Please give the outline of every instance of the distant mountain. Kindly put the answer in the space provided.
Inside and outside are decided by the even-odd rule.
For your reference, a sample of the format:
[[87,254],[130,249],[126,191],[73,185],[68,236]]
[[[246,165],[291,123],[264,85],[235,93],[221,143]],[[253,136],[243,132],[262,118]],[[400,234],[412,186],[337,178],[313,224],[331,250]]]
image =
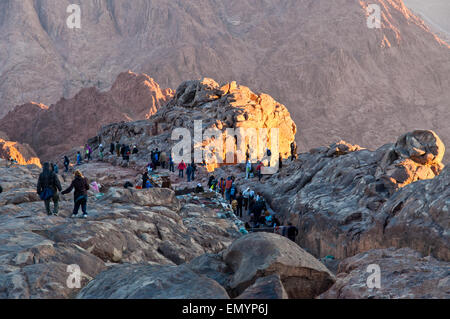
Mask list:
[[[341,139],[351,141],[365,147],[375,148],[394,139],[404,132],[416,129],[433,129],[446,144],[450,144],[450,48],[419,18],[408,9],[402,0],[372,0],[368,1],[330,0],[201,0],[195,1],[173,0],[137,0],[126,2],[118,0],[81,1],[81,29],[70,30],[66,25],[68,2],[57,0],[3,0],[0,4],[0,117],[17,105],[31,100],[46,104],[55,103],[60,97],[71,98],[82,88],[95,86],[101,90],[108,90],[118,74],[127,69],[152,75],[163,87],[177,87],[183,80],[210,77],[223,84],[233,80],[270,95],[288,108],[299,129],[297,136],[300,152]],[[379,4],[382,10],[382,29],[368,29],[367,22],[367,4]]]
[[152,115],[174,95],[171,89],[162,90],[153,79],[143,74],[139,75],[131,72],[126,72],[119,75],[110,91],[101,93],[95,88],[82,89],[76,96],[70,99],[62,99],[57,103],[48,107],[42,104],[28,103],[17,107],[0,120],[0,127],[12,140],[29,144],[42,159],[52,159],[57,154],[83,144],[88,138],[95,135],[101,126],[112,122],[129,121],[147,118]]
[[407,7],[417,14],[422,18],[436,31],[440,33],[444,37],[448,40],[450,40],[450,1],[446,0],[404,0]]

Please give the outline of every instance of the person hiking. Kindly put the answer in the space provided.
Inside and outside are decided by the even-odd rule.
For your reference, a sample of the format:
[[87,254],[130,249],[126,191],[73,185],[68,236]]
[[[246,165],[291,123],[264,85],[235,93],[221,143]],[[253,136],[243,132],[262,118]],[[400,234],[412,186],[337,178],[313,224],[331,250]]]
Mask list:
[[92,151],[91,147],[87,144],[85,144],[85,159],[87,159],[87,161],[91,160],[91,155]]
[[237,216],[237,210],[238,204],[237,200],[233,200],[231,203],[232,209],[234,214]]
[[219,183],[219,189],[223,197],[223,195],[224,195],[226,183],[224,178],[222,177],[221,176]]
[[246,179],[249,179],[251,170],[252,168],[251,162],[248,159],[246,166]]
[[100,144],[99,147],[99,153],[100,161],[103,161],[104,155],[104,149],[103,144]]
[[43,164],[43,170],[39,176],[37,186],[37,193],[44,202],[47,215],[52,215],[50,208],[50,202],[53,201],[54,207],[53,211],[53,215],[58,216],[59,198],[58,191],[62,190],[60,182],[57,176],[54,172],[50,170],[50,164],[47,162]]
[[207,183],[208,188],[211,188],[213,182],[215,178],[213,175],[211,175],[208,180],[208,185]]
[[291,150],[291,161],[292,161],[297,158],[297,146],[295,141],[293,142],[292,142],[290,146]]
[[114,142],[111,142],[110,145],[110,154],[113,155],[114,154],[115,146]]
[[295,242],[296,238],[297,234],[298,236],[298,231],[297,227],[293,226],[292,223],[288,223],[287,233],[287,237],[294,242]]
[[161,153],[158,148],[156,148],[155,153],[155,164],[156,168],[158,166],[160,166],[160,155]]
[[69,167],[70,161],[68,157],[66,156],[64,156],[64,161],[63,163],[65,168],[65,172],[68,172],[69,171]]
[[243,204],[245,208],[246,211],[248,211],[249,199],[250,188],[249,187],[242,193],[243,199]]
[[59,168],[57,164],[56,163],[54,164],[52,163],[53,172],[56,174],[60,173],[59,172]]
[[188,164],[186,171],[187,178],[187,182],[190,182],[191,180],[192,175],[193,173],[193,169],[191,164]]
[[133,155],[138,153],[139,151],[136,145],[134,145],[132,151],[132,153]]
[[161,156],[160,160],[162,169],[165,169],[166,167],[167,157],[167,153],[163,151],[162,153],[161,151]]
[[149,179],[148,173],[147,171],[143,173],[142,180],[142,189],[145,189],[146,188],[146,184]]
[[197,167],[195,163],[193,161],[191,165],[192,169],[191,178],[193,180],[195,180],[195,173],[197,169]]
[[71,217],[74,218],[77,216],[80,206],[83,213],[82,218],[87,218],[87,204],[88,196],[87,192],[89,189],[89,184],[87,178],[84,177],[80,170],[76,170],[74,174],[75,177],[68,188],[61,193],[63,194],[67,194],[74,190],[74,207],[73,212]]
[[171,172],[175,172],[173,158],[171,154],[169,157],[169,169]]
[[79,150],[77,153],[77,165],[81,165],[82,163],[82,158],[81,153]]
[[230,202],[231,204],[231,193],[230,195],[231,188],[233,184],[231,177],[228,177],[225,183],[225,196],[226,200]]
[[242,212],[244,198],[242,192],[239,192],[237,198],[236,196],[237,206],[237,216],[241,218],[243,217]]
[[185,162],[184,164],[184,160],[182,160],[180,164],[179,162],[178,168],[179,172],[179,177],[183,178],[184,176],[184,170],[187,168]]
[[261,181],[262,173],[261,175],[262,162],[259,162],[256,168],[257,173],[259,181]]
[[236,198],[236,186],[234,182],[233,183],[230,189],[230,201],[235,200]]
[[283,165],[281,153],[279,156],[279,171],[281,171]]
[[119,142],[116,142],[115,148],[117,157],[120,157],[121,151],[121,146]]

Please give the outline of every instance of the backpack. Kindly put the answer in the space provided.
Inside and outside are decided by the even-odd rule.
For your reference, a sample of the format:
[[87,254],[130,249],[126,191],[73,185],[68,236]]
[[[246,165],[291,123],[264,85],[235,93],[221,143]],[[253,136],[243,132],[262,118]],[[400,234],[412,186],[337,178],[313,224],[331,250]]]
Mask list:
[[46,188],[42,191],[40,195],[40,199],[46,201],[44,200],[48,200],[52,198],[54,194],[52,189],[47,187],[48,188]]
[[270,157],[271,156],[271,152],[269,148],[267,151],[267,155]]
[[232,186],[230,191],[230,195],[233,196],[235,195],[236,190],[235,186]]

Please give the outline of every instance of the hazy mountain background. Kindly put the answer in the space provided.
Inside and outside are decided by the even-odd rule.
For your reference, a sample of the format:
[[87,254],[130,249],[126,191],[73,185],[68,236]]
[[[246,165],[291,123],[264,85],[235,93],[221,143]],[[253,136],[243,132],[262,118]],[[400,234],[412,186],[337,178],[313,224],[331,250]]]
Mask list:
[[[374,0],[368,1],[346,0],[135,0],[131,1],[113,0],[0,0],[0,118],[16,105],[33,101],[47,105],[57,102],[61,97],[72,98],[83,88],[93,86],[103,90],[109,89],[119,73],[128,70],[149,75],[162,87],[176,88],[183,80],[210,77],[222,83],[235,80],[256,91],[268,93],[288,107],[298,127],[297,139],[301,151],[342,139],[372,148],[393,140],[404,132],[420,128],[436,130],[446,144],[450,145],[450,79],[450,48],[439,36],[409,10],[401,0]],[[411,6],[444,28],[449,5],[433,6],[434,1],[422,1],[430,5],[409,0]],[[82,29],[72,30],[66,26],[66,8],[71,3],[80,3],[82,12]],[[380,4],[383,13],[381,29],[368,29],[366,23],[366,6],[371,3]]]

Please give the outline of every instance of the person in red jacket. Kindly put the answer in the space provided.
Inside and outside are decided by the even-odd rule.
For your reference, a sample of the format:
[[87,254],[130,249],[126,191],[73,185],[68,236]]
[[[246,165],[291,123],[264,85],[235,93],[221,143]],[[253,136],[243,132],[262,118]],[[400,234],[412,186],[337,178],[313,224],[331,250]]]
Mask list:
[[184,171],[186,168],[187,167],[183,160],[182,159],[181,164],[180,162],[178,166],[179,172],[179,177],[183,178],[184,176]]
[[256,169],[258,176],[260,182],[262,176],[261,172],[262,162],[259,162]]

